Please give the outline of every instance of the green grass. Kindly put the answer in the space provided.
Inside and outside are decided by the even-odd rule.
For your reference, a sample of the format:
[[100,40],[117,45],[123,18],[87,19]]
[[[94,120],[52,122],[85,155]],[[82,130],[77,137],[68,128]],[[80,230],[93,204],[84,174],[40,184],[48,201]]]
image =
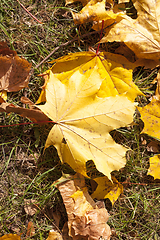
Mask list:
[[[0,232],[0,236],[9,233],[23,233],[22,238],[26,237],[27,225],[29,221],[33,221],[35,228],[35,235],[31,238],[37,240],[47,238],[49,230],[55,227],[54,213],[59,213],[61,219],[59,228],[61,229],[67,217],[61,196],[55,187],[51,187],[52,183],[56,180],[61,177],[62,173],[72,173],[72,170],[67,166],[61,164],[54,148],[50,147],[43,153],[46,138],[53,124],[48,124],[42,127],[37,125],[16,126],[4,128],[0,128]],[[34,102],[38,99],[43,83],[43,79],[37,75],[42,73],[51,66],[50,61],[69,53],[88,50],[89,45],[96,48],[96,38],[100,38],[98,33],[95,37],[88,37],[80,41],[76,41],[70,44],[66,47],[59,48],[57,52],[38,68],[34,67],[39,63],[55,48],[77,36],[77,34],[84,34],[91,31],[91,25],[81,26],[75,26],[69,11],[69,7],[65,7],[65,1],[60,0],[50,1],[51,0],[27,1],[21,0],[22,4],[44,24],[39,24],[25,12],[16,0],[1,0],[0,5],[0,32],[1,40],[6,40],[11,49],[17,51],[18,55],[27,59],[32,65],[34,72],[30,80],[29,87],[18,92],[8,94],[8,101],[12,103],[21,105],[20,99],[24,94]],[[139,240],[155,240],[160,239],[160,185],[158,180],[154,182],[153,177],[147,175],[147,170],[149,166],[149,157],[154,155],[146,150],[146,145],[143,145],[142,137],[140,133],[143,128],[143,124],[137,112],[135,116],[135,125],[127,128],[123,128],[116,130],[111,133],[116,142],[120,143],[131,149],[127,154],[127,163],[125,167],[118,172],[114,172],[114,174],[120,182],[124,183],[124,191],[113,207],[106,199],[106,206],[109,212],[110,216],[108,223],[112,230],[112,240],[128,240],[132,239]],[[146,95],[146,97],[137,97],[140,106],[146,105],[150,96],[154,93],[155,86],[152,82],[157,73],[150,75],[151,69],[138,68],[134,73],[133,77],[135,82]],[[0,113],[1,125],[6,125],[22,123],[27,120],[13,113],[12,114]],[[36,200],[38,208],[36,214],[32,216],[26,214],[24,210],[24,199],[29,199]],[[103,44],[102,46],[113,51],[120,45],[116,43],[109,44]],[[70,6],[77,12],[80,8],[79,3],[74,6]],[[143,137],[148,143],[153,139],[143,134]],[[95,177],[96,172],[92,163],[93,175]]]

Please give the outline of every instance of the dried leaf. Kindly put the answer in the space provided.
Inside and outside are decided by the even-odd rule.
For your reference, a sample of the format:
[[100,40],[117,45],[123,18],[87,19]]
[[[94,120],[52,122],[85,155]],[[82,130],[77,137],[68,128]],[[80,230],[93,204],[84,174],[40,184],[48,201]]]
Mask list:
[[22,89],[23,88],[28,86],[29,77],[29,73],[31,68],[31,64],[28,61],[17,56],[16,52],[11,50],[7,47],[6,43],[1,42],[0,45],[0,91],[6,90],[7,92],[18,91]]
[[96,189],[91,196],[94,198],[99,199],[97,200],[109,198],[112,204],[113,205],[118,198],[119,196],[123,191],[123,186],[117,181],[115,177],[112,176],[112,182],[106,177],[101,177],[93,179],[93,180],[97,182],[98,185]]
[[37,208],[35,204],[37,203],[37,201],[32,199],[24,199],[24,209],[27,214],[31,216],[32,216],[37,212]]
[[[29,221],[31,222],[28,222],[27,230],[26,237],[26,238],[31,237],[35,234],[35,230],[33,222]],[[31,217],[33,215],[32,213]]]
[[147,151],[151,152],[158,153],[160,149],[158,144],[154,141],[151,141],[147,146]]
[[9,48],[7,44],[8,43],[3,41],[1,42],[0,43],[0,55],[3,56],[7,56],[5,55],[9,56],[13,56],[12,57],[17,55],[16,51],[14,51],[10,49]]
[[[83,186],[85,185],[84,178],[79,174],[74,175],[70,178],[75,180],[70,180],[57,184],[57,189],[58,188],[60,192],[64,202],[68,216],[68,222],[69,236],[74,240],[78,240],[85,239],[96,240],[101,238],[99,237],[105,238],[103,239],[109,240],[111,234],[110,227],[106,223],[109,217],[107,210],[105,208],[97,209],[96,204],[88,193],[86,188]],[[59,181],[61,182],[61,178]]]
[[5,235],[1,237],[0,236],[0,240],[21,240],[21,237],[19,235],[15,234],[7,234]]
[[[102,25],[102,20],[107,21],[107,25],[103,27],[105,28],[106,26],[114,23],[116,18],[119,16],[120,17],[121,17],[125,14],[123,12],[117,9],[115,10],[113,7],[114,4],[112,0],[106,2],[106,0],[100,0],[102,1],[96,0],[91,0],[87,1],[81,0],[82,3],[84,7],[83,8],[80,12],[81,13],[76,13],[72,11],[72,13],[75,25],[76,24],[83,24],[87,22],[94,22],[94,26],[97,22],[99,27],[100,24],[100,30]],[[72,3],[78,1],[76,0],[72,0],[70,1],[66,0],[66,4]],[[107,2],[110,7],[110,8],[106,10],[106,6]],[[114,10],[116,11],[114,13],[113,9]],[[113,10],[109,10],[112,8]]]
[[155,179],[160,179],[160,155],[156,155],[154,156],[149,159],[150,163],[150,166],[148,170],[148,175],[152,175],[154,178]]
[[120,17],[116,19],[116,24],[112,27],[107,28],[105,36],[101,41],[102,42],[114,41],[123,42],[138,56],[136,57],[157,60],[160,62],[160,31],[159,33],[160,25],[160,13],[159,15],[160,7],[160,2],[152,0],[148,1],[148,0],[142,1],[133,1],[133,2],[138,13],[138,19],[133,19],[127,16],[120,18]]
[[25,117],[30,119],[31,121],[36,122],[40,122],[40,121],[44,122],[48,121],[48,117],[39,110],[37,109],[29,109],[17,106],[14,105],[6,102],[0,98],[0,112],[6,112],[8,113],[13,112],[18,114],[25,118]]

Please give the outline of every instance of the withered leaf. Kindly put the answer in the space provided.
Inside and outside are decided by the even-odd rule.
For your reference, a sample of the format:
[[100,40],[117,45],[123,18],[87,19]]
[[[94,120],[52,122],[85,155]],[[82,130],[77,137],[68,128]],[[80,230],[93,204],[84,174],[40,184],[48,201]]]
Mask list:
[[15,51],[10,50],[6,45],[5,43],[0,43],[0,91],[5,90],[8,92],[18,91],[25,87],[29,86],[28,85],[30,75],[29,74],[31,68],[31,64],[26,60],[22,58],[18,57],[18,56]]

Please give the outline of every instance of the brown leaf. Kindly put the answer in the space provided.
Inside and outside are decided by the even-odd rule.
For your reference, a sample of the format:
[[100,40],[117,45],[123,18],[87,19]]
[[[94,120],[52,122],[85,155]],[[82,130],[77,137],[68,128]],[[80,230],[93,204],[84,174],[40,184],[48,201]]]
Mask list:
[[14,51],[10,49],[9,48],[7,44],[7,42],[3,42],[5,41],[1,42],[0,43],[0,55],[4,56],[9,55],[7,56],[12,56],[12,57],[17,55],[16,51]]
[[31,68],[31,64],[26,60],[22,58],[18,57],[16,52],[11,50],[7,47],[7,44],[2,42],[1,44],[0,42],[0,91],[5,90],[9,92],[22,90],[21,89],[28,86],[29,77],[30,77],[29,73]]
[[34,109],[27,109],[22,107],[16,106],[12,104],[8,103],[3,100],[3,102],[1,101],[1,97],[0,100],[0,102],[2,102],[0,105],[0,112],[6,112],[8,113],[13,112],[18,114],[25,118],[25,117],[30,119],[30,120],[34,122],[45,121],[43,122],[48,121],[48,117],[42,112],[40,110]]
[[[85,239],[94,240],[100,239],[101,236],[102,238],[107,240],[110,239],[110,227],[105,223],[108,221],[109,217],[107,210],[103,208],[99,209],[94,209],[87,212],[86,212],[85,216],[77,216],[73,222],[72,225],[72,229],[75,231],[72,233],[73,239],[82,239],[81,236],[87,236],[87,238]],[[76,237],[79,235],[79,238]]]
[[32,216],[37,212],[37,208],[35,204],[36,202],[37,204],[36,200],[30,199],[24,199],[24,209],[26,213],[27,214],[31,216]]
[[31,237],[35,234],[35,230],[33,222],[29,221],[31,222],[28,222],[27,230],[26,237],[29,238],[27,237]]
[[30,109],[33,109],[34,107],[34,103],[28,98],[23,96],[22,98],[21,96],[21,102],[25,104],[28,104]]
[[56,185],[60,192],[62,196],[66,209],[68,216],[68,238],[66,232],[66,225],[65,228],[65,235],[64,239],[70,239],[71,236],[73,240],[83,240],[81,239],[96,240],[101,238],[99,237],[105,238],[103,239],[109,240],[111,234],[110,227],[106,223],[109,217],[107,210],[104,208],[99,209],[94,201],[89,194],[85,186],[84,178],[80,174],[76,174],[70,177],[71,178],[65,181],[63,177],[59,180],[61,183]]
[[147,151],[151,152],[158,153],[160,149],[158,144],[154,141],[151,141],[147,146]]

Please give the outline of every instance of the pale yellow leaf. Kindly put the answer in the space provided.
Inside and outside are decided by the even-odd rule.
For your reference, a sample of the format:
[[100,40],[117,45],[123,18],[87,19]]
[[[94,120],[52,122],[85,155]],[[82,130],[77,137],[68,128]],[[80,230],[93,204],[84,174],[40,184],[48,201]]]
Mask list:
[[148,175],[152,175],[154,178],[155,179],[160,179],[160,155],[156,155],[150,158],[150,166],[148,170]]
[[[49,72],[49,79],[46,84],[45,90],[46,94],[46,103],[43,105],[37,105],[37,107],[55,123],[48,136],[46,143],[45,148],[54,145],[62,162],[66,162],[76,171],[86,176],[86,162],[89,160],[93,160],[98,170],[108,177],[110,180],[110,173],[114,170],[118,170],[125,165],[125,155],[127,148],[115,143],[109,133],[112,130],[116,128],[123,127],[132,122],[132,119],[135,108],[134,103],[129,100],[126,96],[120,96],[101,98],[97,96],[105,77],[104,73],[101,69],[105,63],[101,64],[100,58],[92,58],[100,64],[91,66],[89,70],[88,69],[89,65],[78,68],[73,74],[73,69],[71,76],[60,81],[57,77],[60,75],[57,73],[56,78],[51,69]],[[100,73],[96,72],[100,67]],[[110,63],[107,67],[111,67]],[[114,75],[118,74],[116,71]]]

